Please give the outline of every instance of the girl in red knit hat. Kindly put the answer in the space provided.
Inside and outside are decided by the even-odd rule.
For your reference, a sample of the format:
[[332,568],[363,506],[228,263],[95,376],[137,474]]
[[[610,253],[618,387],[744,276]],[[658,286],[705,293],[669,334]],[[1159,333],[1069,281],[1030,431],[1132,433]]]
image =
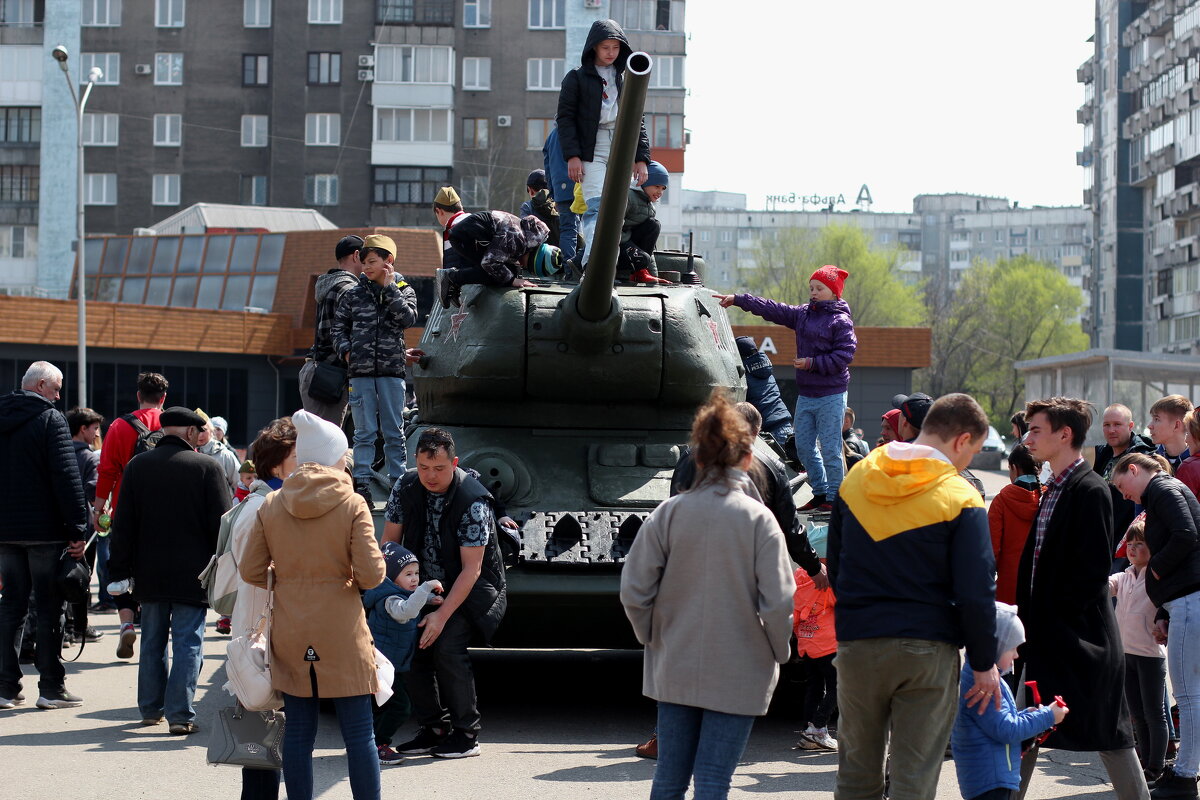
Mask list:
[[813,497],[800,511],[829,511],[845,474],[841,434],[849,377],[849,369],[857,344],[849,307],[841,298],[848,272],[834,265],[825,265],[815,271],[809,280],[810,302],[803,305],[789,305],[747,294],[715,295],[722,307],[736,306],[768,321],[794,329],[796,336],[796,388],[795,432],[797,453],[807,471]]

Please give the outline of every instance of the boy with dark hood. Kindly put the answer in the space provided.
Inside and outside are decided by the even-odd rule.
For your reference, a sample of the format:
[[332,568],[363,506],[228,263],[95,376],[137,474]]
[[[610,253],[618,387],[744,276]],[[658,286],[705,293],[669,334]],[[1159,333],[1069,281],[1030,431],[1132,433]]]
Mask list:
[[[567,164],[570,180],[583,184],[583,195],[588,207],[581,220],[586,254],[590,251],[615,124],[624,70],[632,49],[620,25],[613,19],[593,21],[585,43],[580,66],[566,74],[562,81],[556,118],[562,155]],[[646,182],[650,155],[649,139],[643,121],[635,156],[634,179],[639,186]]]

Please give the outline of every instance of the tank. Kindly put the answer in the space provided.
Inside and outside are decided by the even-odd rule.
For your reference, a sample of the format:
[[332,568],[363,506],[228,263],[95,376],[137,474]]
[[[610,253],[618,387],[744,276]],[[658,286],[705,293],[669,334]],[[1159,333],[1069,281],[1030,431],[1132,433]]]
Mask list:
[[618,600],[620,566],[645,518],[670,493],[670,480],[697,408],[719,387],[744,399],[743,369],[726,313],[698,279],[698,258],[687,253],[668,255],[671,265],[693,283],[614,287],[618,248],[632,166],[652,62],[646,53],[635,53],[629,58],[591,257],[579,284],[549,282],[521,290],[463,286],[460,308],[435,306],[420,343],[427,356],[412,369],[420,416],[408,439],[411,460],[420,431],[433,425],[452,432],[462,467],[471,467],[520,526],[520,563],[509,569],[509,608],[493,644],[510,647],[608,647],[637,646]]

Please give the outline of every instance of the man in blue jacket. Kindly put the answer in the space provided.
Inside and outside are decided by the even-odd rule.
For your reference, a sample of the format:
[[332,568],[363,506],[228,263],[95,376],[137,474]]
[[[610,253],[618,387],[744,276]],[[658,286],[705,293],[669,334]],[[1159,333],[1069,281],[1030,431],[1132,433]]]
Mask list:
[[950,393],[933,404],[914,443],[894,442],[874,450],[846,476],[832,510],[828,542],[828,572],[838,600],[837,617],[839,705],[842,711],[835,800],[873,800],[883,795],[885,750],[889,732],[893,763],[892,798],[933,798],[957,707],[960,648],[964,646],[976,679],[967,696],[969,706],[1000,705],[999,677],[995,665],[995,568],[986,513],[980,494],[958,474],[983,447],[989,420],[972,397]]

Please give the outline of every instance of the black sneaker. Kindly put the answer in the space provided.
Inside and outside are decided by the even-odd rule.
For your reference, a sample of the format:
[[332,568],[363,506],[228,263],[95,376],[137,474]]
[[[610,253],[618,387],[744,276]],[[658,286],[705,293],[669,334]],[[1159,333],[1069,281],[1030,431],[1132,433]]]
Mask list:
[[1189,777],[1176,774],[1172,766],[1167,766],[1161,776],[1154,782],[1154,786],[1150,793],[1151,800],[1171,800],[1198,797],[1197,781],[1196,777]]
[[431,752],[448,738],[445,733],[438,729],[426,727],[422,727],[413,739],[393,748],[398,752],[405,755],[426,754]]
[[456,727],[443,742],[431,750],[430,754],[439,758],[448,758],[452,759],[472,757],[480,755],[481,751],[476,736]]
[[37,708],[46,710],[79,707],[83,702],[81,698],[70,693],[64,689],[58,691],[41,695],[38,699],[36,703]]
[[373,509],[374,505],[374,501],[371,489],[371,485],[369,480],[356,480],[354,484],[355,492],[362,496],[367,503],[369,509]]

